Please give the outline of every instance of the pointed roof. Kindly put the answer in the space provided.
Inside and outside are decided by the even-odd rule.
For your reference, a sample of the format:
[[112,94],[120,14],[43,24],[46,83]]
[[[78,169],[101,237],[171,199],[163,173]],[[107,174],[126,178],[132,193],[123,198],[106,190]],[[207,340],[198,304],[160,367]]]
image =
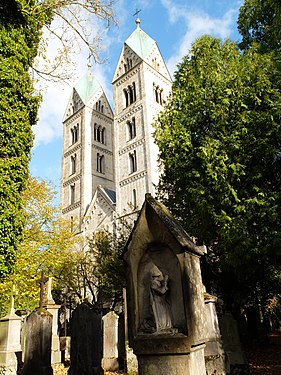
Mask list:
[[90,68],[90,66],[87,72],[78,82],[74,87],[84,104],[88,104],[86,103],[96,94],[98,90],[102,89],[101,85],[99,83],[93,74]]
[[125,42],[135,53],[143,59],[145,59],[148,54],[153,46],[156,42],[141,29],[138,23],[137,22],[137,27],[134,31]]

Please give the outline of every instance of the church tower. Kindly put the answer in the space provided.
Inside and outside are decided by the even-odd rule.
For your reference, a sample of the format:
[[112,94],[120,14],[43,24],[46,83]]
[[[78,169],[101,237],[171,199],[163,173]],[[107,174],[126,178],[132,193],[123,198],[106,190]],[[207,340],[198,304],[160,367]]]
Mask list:
[[157,162],[158,150],[153,137],[154,130],[152,124],[156,116],[163,108],[171,90],[171,78],[156,42],[141,29],[139,19],[136,19],[136,28],[124,43],[112,82],[113,86],[114,115],[102,88],[89,68],[87,73],[81,78],[73,89],[65,114],[63,122],[63,143],[61,193],[62,216],[75,224],[74,231],[87,236],[104,227],[110,230],[114,230],[116,217],[137,213],[144,201],[145,193],[150,193],[154,195],[159,176],[159,171]]
[[157,160],[158,150],[153,138],[153,129],[152,124],[156,115],[162,110],[171,89],[171,78],[156,42],[140,28],[140,19],[136,20],[137,27],[124,43],[114,76],[113,81],[114,113],[115,168],[117,214],[122,216],[140,209],[144,201],[145,193],[154,194],[159,175]]
[[78,232],[84,230],[89,212],[89,208],[93,202],[94,195],[98,200],[97,193],[97,189],[104,195],[109,204],[115,206],[115,191],[113,147],[113,113],[105,94],[102,88],[91,71],[90,66],[87,73],[81,78],[73,89],[64,117],[63,124],[62,176],[61,179],[61,196],[62,216],[79,225],[74,230]]

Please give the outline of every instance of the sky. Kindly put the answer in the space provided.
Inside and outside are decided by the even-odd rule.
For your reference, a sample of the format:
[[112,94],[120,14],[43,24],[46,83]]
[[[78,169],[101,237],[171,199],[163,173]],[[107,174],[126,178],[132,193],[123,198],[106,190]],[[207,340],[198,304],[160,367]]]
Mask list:
[[[237,20],[239,9],[244,0],[191,0],[187,1],[181,0],[116,0],[115,9],[118,26],[112,25],[108,31],[102,24],[94,25],[102,36],[100,56],[104,60],[103,64],[96,64],[91,60],[93,72],[103,88],[112,105],[112,92],[111,83],[123,44],[136,27],[134,14],[137,10],[141,10],[138,15],[141,21],[140,27],[152,38],[156,41],[172,77],[184,55],[188,54],[193,42],[202,35],[207,34],[222,38],[229,38],[235,41],[239,41],[239,35],[237,29]],[[87,72],[88,53],[83,46],[81,51],[73,56],[75,65],[70,79],[63,83],[47,82],[41,82],[43,99],[39,113],[39,122],[33,127],[34,135],[34,146],[32,150],[32,158],[30,166],[30,172],[32,176],[52,182],[59,193],[61,172],[62,136],[62,122],[65,110],[73,88],[81,76]],[[51,39],[47,52],[51,60],[58,45]]]

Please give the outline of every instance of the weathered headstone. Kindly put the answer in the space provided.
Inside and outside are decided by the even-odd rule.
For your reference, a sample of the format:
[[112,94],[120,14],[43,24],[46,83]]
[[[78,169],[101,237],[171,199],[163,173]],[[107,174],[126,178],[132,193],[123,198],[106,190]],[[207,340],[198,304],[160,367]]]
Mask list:
[[70,375],[98,375],[103,374],[103,370],[101,366],[102,354],[102,320],[101,313],[94,311],[90,303],[84,302],[77,307],[73,312],[71,322],[71,366],[69,372]]
[[171,375],[175,374],[196,375],[206,375],[204,355],[205,341],[205,320],[204,291],[201,277],[200,262],[200,256],[204,254],[206,248],[197,246],[179,224],[174,219],[165,207],[146,193],[145,201],[125,249],[123,256],[125,262],[126,272],[129,343],[137,356],[139,375]]
[[247,361],[245,355],[243,351],[242,346],[239,335],[237,323],[230,311],[226,311],[219,319],[220,328],[222,336],[223,344],[223,348],[225,352],[226,358],[226,369],[227,373],[235,373],[236,370],[240,374],[247,374],[249,373]]
[[118,357],[118,319],[119,321],[118,315],[111,311],[102,318],[103,322],[103,355],[102,366],[105,371],[111,371],[111,372],[119,370]]
[[40,289],[40,307],[31,313],[27,318],[25,328],[26,331],[24,361],[23,374],[26,375],[53,375],[53,370],[51,366],[51,349],[52,327],[52,315],[47,310],[43,308],[44,294],[44,285],[48,279],[42,274],[40,281],[39,279]]
[[21,318],[15,314],[14,305],[14,298],[16,294],[14,287],[11,296],[11,304],[10,313],[6,316],[0,319],[0,374],[3,375],[9,374],[10,375],[16,375],[18,367],[18,362],[21,362],[21,346],[20,342],[21,322]]
[[61,361],[60,340],[58,334],[58,311],[61,305],[57,305],[53,299],[52,294],[52,279],[53,278],[49,277],[46,284],[46,294],[47,294],[43,304],[47,311],[53,316],[52,325],[52,340],[51,351],[52,349],[51,356],[51,363],[60,363]]
[[206,339],[205,356],[206,369],[207,375],[217,374],[220,375],[226,375],[225,362],[225,354],[223,349],[220,331],[216,309],[217,298],[207,293],[204,294],[206,317],[206,329],[207,335]]

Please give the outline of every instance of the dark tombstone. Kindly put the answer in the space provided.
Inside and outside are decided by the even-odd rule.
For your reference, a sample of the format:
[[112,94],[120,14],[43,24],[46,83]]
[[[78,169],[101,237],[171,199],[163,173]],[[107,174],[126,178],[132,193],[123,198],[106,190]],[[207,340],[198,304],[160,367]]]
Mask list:
[[71,366],[69,370],[69,375],[99,375],[103,374],[103,370],[101,366],[102,354],[102,317],[100,312],[95,311],[89,303],[84,302],[77,307],[73,312],[71,320]]
[[51,366],[51,350],[52,328],[52,316],[46,309],[42,308],[44,296],[44,285],[48,279],[44,277],[43,273],[39,281],[40,287],[40,307],[31,313],[26,320],[26,334],[25,343],[24,360],[23,375],[53,375],[53,370]]
[[191,238],[175,220],[167,209],[148,194],[146,194],[144,204],[128,241],[123,256],[126,272],[128,323],[129,344],[133,349],[138,359],[138,375],[153,375],[157,374],[166,375],[178,374],[193,375],[206,375],[204,352],[206,335],[205,318],[204,291],[201,277],[200,256],[204,254],[205,248],[196,245]]
[[118,326],[118,356],[119,370],[127,371],[126,370],[126,357],[125,338],[125,320],[124,313],[122,313],[119,315]]

